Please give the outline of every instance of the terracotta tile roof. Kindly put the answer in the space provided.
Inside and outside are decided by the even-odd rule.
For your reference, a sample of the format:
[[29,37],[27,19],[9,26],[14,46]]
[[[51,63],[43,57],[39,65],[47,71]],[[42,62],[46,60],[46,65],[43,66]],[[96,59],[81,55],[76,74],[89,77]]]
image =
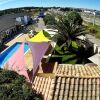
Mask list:
[[94,78],[92,77],[96,78],[94,77],[100,77],[100,67],[98,66],[87,66],[79,65],[75,64],[77,65],[65,64],[60,64],[57,70],[56,75],[57,76],[64,76],[73,77],[77,77],[90,78]]
[[48,95],[51,83],[52,79],[50,77],[48,78],[36,76],[35,78],[32,86],[34,86],[32,88],[38,92],[36,93],[41,93],[43,96],[44,100],[48,100],[47,97],[48,99]]
[[37,77],[37,75],[34,81],[34,85],[33,87],[38,93],[42,93],[44,97],[44,100],[100,100],[100,67],[98,66],[93,66],[89,67],[89,66],[78,65],[64,64],[60,64],[55,75],[54,79],[51,80],[50,78]]
[[87,78],[89,79],[85,78],[76,78],[62,77],[56,76],[54,80],[53,82],[52,80],[52,84],[49,92],[48,100],[100,100],[100,78]]
[[54,80],[52,80],[51,86],[48,96],[49,94],[48,98],[49,96],[48,100],[100,100],[100,67],[90,66],[92,67],[88,66],[79,65],[65,64],[60,64],[58,68],[56,74],[55,72],[55,76]]

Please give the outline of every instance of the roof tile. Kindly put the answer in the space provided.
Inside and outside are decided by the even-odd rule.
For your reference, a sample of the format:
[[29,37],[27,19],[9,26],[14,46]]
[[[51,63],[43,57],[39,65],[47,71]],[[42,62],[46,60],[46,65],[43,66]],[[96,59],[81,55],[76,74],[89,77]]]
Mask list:
[[52,95],[53,94],[53,90],[50,91],[50,94],[49,92],[51,84],[52,79],[49,78],[51,77],[48,78],[36,76],[33,82],[33,87],[32,88],[38,92],[36,93],[40,93],[44,96],[44,100],[47,100],[48,96],[48,94]]
[[86,66],[80,65],[76,64],[78,65],[67,64],[69,65],[65,64],[60,64],[55,75],[62,76],[66,76],[70,77],[68,76],[73,77],[85,77],[83,78],[88,77],[100,77],[100,67],[98,66]]
[[[54,79],[51,80],[50,78],[43,78],[43,77],[41,78],[36,76],[36,79],[34,81],[35,86],[32,86],[39,92],[41,91],[44,96],[44,100],[100,100],[100,73],[99,75],[100,68],[98,67],[92,66],[94,67],[80,65],[62,64],[58,67],[56,74],[55,72],[55,76]],[[39,88],[40,86],[40,90]]]
[[[74,78],[70,77],[71,78],[65,77],[58,76],[54,77],[56,78],[55,80],[57,81],[55,85],[55,89],[51,92],[53,92],[52,99],[53,100],[55,100],[56,97],[56,100],[72,100],[70,99],[74,100],[78,100],[76,99],[81,100],[86,100],[86,98],[88,98],[87,100],[100,100],[98,99],[93,99],[96,98],[100,98],[100,90],[99,92],[100,88],[100,84],[97,84],[97,80],[100,78],[89,78],[91,79],[87,78],[78,78],[72,77]],[[59,77],[61,78],[61,82],[59,84]],[[62,83],[62,79],[63,80],[67,81],[64,83]],[[53,88],[50,88],[50,92],[52,89]]]

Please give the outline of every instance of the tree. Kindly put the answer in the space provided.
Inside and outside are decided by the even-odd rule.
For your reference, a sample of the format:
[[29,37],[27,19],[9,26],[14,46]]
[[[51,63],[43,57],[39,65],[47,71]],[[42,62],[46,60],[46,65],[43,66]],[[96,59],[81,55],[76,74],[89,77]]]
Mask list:
[[[81,49],[83,51],[83,49],[85,50],[86,50],[92,46],[91,44],[87,39],[83,40],[79,39],[78,36],[83,36],[81,35],[86,36],[84,35],[88,32],[86,32],[86,28],[82,25],[82,20],[81,16],[77,13],[75,12],[71,12],[66,16],[59,16],[59,20],[57,24],[56,25],[57,30],[58,28],[58,32],[57,36],[54,37],[58,38],[58,42],[59,40],[58,44],[66,44],[66,48],[67,47],[69,51],[72,51],[79,54],[80,51],[81,53]],[[79,20],[78,18],[79,15]],[[80,48],[84,48],[82,49]],[[61,42],[63,43],[60,43]]]
[[43,21],[44,19],[45,25],[54,25],[56,23],[55,16],[48,14],[44,17]]
[[[79,21],[77,17],[77,14],[76,14],[72,16],[69,15],[72,13],[70,13],[66,16],[59,16],[59,20],[56,25],[57,30],[58,28],[58,33],[59,34],[55,35],[55,39],[56,37],[58,41],[57,43],[61,48],[61,50],[63,50],[62,58],[64,54],[65,55],[66,55],[66,50],[69,51],[73,54],[76,54],[77,59],[78,58],[80,58],[81,63],[83,61],[85,61],[85,59],[92,55],[91,50],[93,50],[92,48],[92,44],[86,39],[81,40],[81,39],[78,38],[78,36],[82,36],[83,35],[84,37],[86,32],[87,34],[85,27],[80,24],[82,24],[82,20]],[[80,16],[79,19],[81,19]],[[63,57],[65,58],[67,57]],[[66,49],[65,48],[66,46]]]
[[39,95],[41,94],[36,94],[35,91],[34,91],[28,87],[28,85],[26,84],[24,76],[21,76],[16,73],[17,72],[5,70],[0,69],[0,100],[42,100],[42,96]]
[[59,34],[56,35],[58,35],[57,38],[61,40],[62,40],[63,43],[66,43],[66,45],[69,49],[72,48],[72,42],[74,41],[78,42],[75,40],[79,40],[77,38],[77,36],[81,35],[85,35],[85,28],[82,26],[78,25],[73,22],[71,22],[71,21],[66,18],[68,17],[63,16],[65,17],[60,17],[60,18],[57,24],[56,23],[56,27],[58,30]]
[[77,25],[82,25],[83,20],[80,15],[80,14],[74,11],[70,12],[69,12],[67,17],[68,17],[69,22]]

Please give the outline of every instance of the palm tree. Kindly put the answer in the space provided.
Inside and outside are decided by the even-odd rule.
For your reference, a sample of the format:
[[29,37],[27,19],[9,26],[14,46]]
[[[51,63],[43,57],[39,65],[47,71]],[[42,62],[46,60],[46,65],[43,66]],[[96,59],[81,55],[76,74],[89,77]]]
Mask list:
[[[58,41],[57,44],[59,47],[60,48],[56,47],[55,50],[54,55],[59,55],[63,58],[65,58],[61,60],[63,61],[67,59],[67,61],[64,62],[67,63],[68,63],[68,59],[67,58],[69,57],[70,60],[75,59],[77,59],[77,62],[75,63],[85,63],[87,62],[87,58],[92,55],[91,50],[93,50],[92,45],[89,41],[85,36],[86,32],[87,34],[86,27],[82,25],[81,20],[82,22],[81,17],[80,19],[79,17],[80,21],[76,21],[79,19],[75,17],[75,14],[73,19],[71,16],[71,19],[68,15],[66,16],[58,16],[58,20],[59,19],[55,25],[56,29],[58,30],[58,34],[56,34],[53,38]],[[79,37],[84,37],[83,39]]]
[[85,34],[86,32],[84,27],[79,25],[74,24],[68,21],[67,19],[61,18],[57,24],[56,23],[56,27],[58,30],[57,38],[61,40],[62,40],[63,43],[66,43],[67,48],[70,49],[72,46],[73,41],[75,41],[77,46],[83,45],[84,42],[83,41],[79,41],[82,43],[78,43],[78,39],[79,40],[77,37],[81,35],[85,36]]

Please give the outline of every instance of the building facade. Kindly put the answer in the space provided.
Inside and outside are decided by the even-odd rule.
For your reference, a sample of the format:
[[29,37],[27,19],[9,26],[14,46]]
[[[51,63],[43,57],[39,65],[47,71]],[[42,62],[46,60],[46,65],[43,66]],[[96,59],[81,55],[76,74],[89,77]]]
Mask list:
[[1,42],[0,43],[4,43],[5,42],[16,35],[21,31],[22,31],[27,24],[31,21],[31,15],[30,15],[26,13],[19,13],[17,14],[9,14],[1,16],[0,17],[0,40]]

